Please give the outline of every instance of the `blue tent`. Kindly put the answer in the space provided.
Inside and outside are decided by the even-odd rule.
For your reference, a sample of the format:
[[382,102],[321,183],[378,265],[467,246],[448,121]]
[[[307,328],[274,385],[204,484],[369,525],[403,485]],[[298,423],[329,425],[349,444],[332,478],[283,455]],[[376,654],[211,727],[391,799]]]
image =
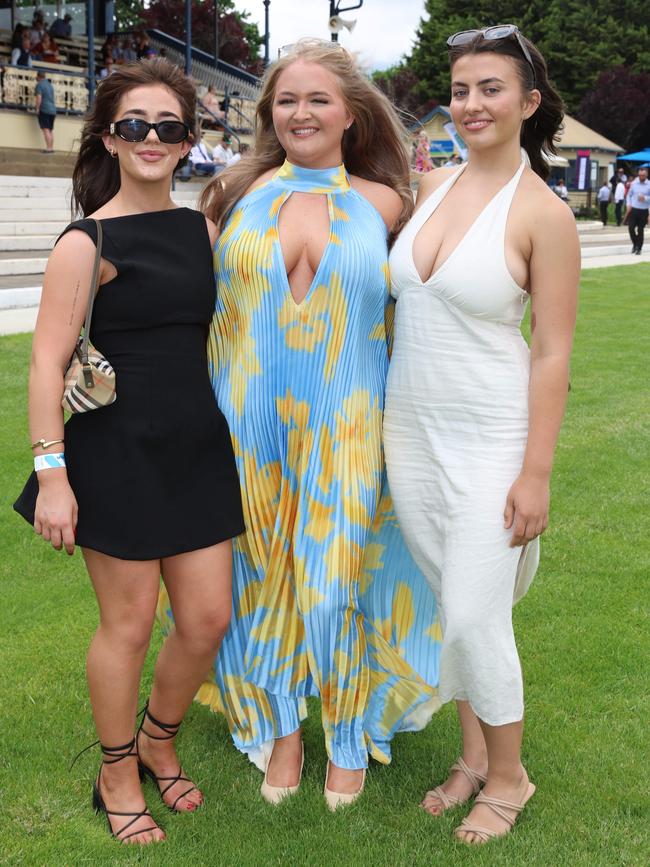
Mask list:
[[645,149],[637,152],[626,154],[619,155],[617,159],[620,160],[624,159],[636,162],[650,162],[650,147]]

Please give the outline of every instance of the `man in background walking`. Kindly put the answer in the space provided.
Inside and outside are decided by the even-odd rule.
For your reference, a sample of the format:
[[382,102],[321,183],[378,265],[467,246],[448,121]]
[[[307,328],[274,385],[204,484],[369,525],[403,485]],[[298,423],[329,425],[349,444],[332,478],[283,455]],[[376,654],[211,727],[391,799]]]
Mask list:
[[644,229],[648,222],[648,216],[650,205],[650,182],[648,178],[648,167],[641,167],[638,172],[638,176],[632,183],[628,192],[626,220],[633,246],[632,253],[640,255],[643,247],[644,239]]
[[37,82],[35,90],[35,104],[39,126],[42,132],[45,142],[45,148],[43,152],[50,154],[54,152],[53,141],[53,130],[56,113],[56,109],[53,85],[46,77],[44,72],[39,70],[37,73]]
[[615,211],[616,225],[621,226],[623,218],[623,214],[625,203],[626,192],[625,187],[625,182],[620,178],[616,183],[614,193]]
[[603,226],[607,226],[608,209],[611,193],[610,187],[608,183],[604,183],[599,190],[597,195],[599,204],[600,216]]

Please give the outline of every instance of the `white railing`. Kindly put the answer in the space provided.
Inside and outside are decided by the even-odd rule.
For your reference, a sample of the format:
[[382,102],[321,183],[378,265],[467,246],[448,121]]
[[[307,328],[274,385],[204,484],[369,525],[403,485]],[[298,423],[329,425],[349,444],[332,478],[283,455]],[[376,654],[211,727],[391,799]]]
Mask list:
[[[86,111],[88,106],[87,78],[83,75],[48,69],[46,74],[53,86],[55,102],[58,112],[65,113],[82,113]],[[8,66],[4,68],[0,93],[0,100],[4,105],[25,108],[33,108],[35,104],[35,89],[37,81],[37,70],[32,68]]]
[[[220,94],[237,92],[238,96],[234,98],[255,103],[259,97],[261,89],[260,85],[245,81],[220,69],[216,69],[208,64],[193,58],[191,70],[193,78],[207,87],[213,85]],[[150,37],[150,42],[158,51],[162,49],[165,56],[173,63],[184,68],[185,64],[185,55],[180,51],[162,42],[154,37]]]

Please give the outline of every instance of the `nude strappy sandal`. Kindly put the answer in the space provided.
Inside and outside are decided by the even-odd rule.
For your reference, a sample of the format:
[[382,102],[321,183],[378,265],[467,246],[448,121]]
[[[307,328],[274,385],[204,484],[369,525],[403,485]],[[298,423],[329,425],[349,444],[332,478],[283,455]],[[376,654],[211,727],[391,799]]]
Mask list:
[[[525,797],[521,803],[515,803],[488,796],[481,792],[476,797],[475,804],[483,803],[508,824],[507,830],[501,832],[481,826],[475,825],[467,817],[462,820],[461,825],[456,828],[454,832],[457,838],[468,845],[476,845],[476,843],[471,843],[459,835],[467,833],[477,834],[483,844],[494,838],[504,836],[511,830],[526,804],[534,794],[536,789],[535,784],[529,783]],[[514,818],[505,811],[509,810],[515,813]]]
[[[481,787],[487,780],[486,776],[469,767],[461,756],[450,768],[450,772],[458,771],[464,774],[470,782],[473,790],[470,796],[475,795],[480,791]],[[441,785],[432,790],[427,792],[425,798],[429,796],[436,796],[442,804],[444,809],[439,815],[448,810],[466,802],[470,799],[461,799],[445,791]]]

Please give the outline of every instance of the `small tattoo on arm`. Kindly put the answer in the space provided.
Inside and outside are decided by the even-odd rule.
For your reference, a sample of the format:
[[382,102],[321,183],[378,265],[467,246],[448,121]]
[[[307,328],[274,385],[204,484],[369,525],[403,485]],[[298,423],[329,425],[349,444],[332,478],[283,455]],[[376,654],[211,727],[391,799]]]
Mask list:
[[73,321],[76,304],[78,297],[79,289],[81,284],[78,282],[75,289],[72,305],[71,315],[70,316],[69,325],[71,326]]

